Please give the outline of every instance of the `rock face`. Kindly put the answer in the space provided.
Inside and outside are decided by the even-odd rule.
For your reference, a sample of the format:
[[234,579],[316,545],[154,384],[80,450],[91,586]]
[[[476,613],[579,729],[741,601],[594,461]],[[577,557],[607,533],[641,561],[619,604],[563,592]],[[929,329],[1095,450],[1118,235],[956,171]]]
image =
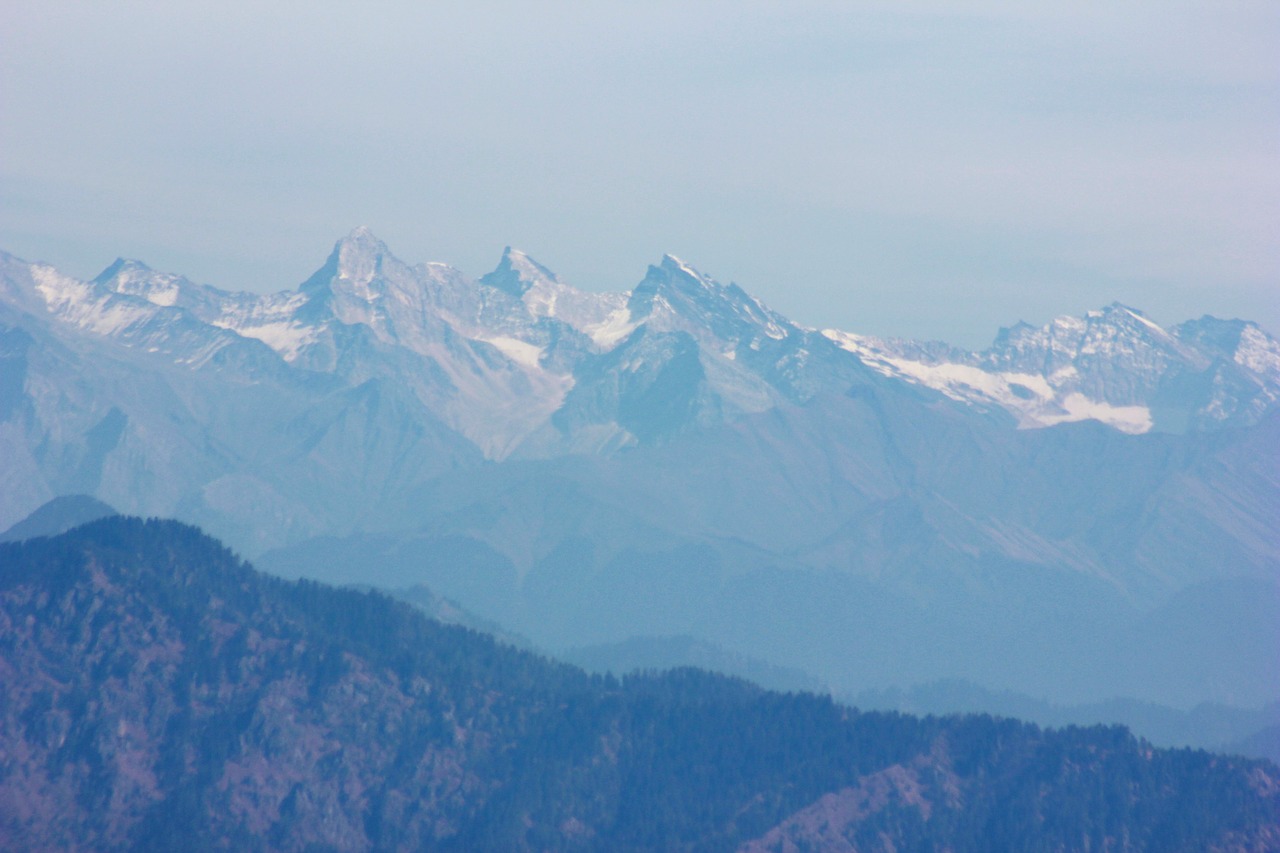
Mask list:
[[115,517],[54,537],[0,545],[0,845],[7,849],[312,849],[597,850],[986,849],[1268,850],[1280,843],[1280,776],[1264,761],[1155,750],[1118,728],[1046,730],[985,717],[916,719],[893,714],[861,714],[812,695],[768,693],[737,681],[686,670],[616,682],[540,659],[460,628],[441,625],[383,596],[263,577],[195,529],[180,524]]

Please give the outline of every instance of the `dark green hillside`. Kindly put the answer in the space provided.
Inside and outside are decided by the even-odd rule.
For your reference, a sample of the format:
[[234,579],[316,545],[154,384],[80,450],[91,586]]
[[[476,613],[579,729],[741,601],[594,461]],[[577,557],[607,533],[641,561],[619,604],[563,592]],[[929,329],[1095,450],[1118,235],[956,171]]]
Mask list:
[[1120,728],[1050,730],[982,716],[937,718],[854,711],[813,695],[771,693],[739,681],[688,669],[615,680],[554,663],[459,627],[442,625],[384,596],[262,576],[198,530],[178,523],[117,518],[99,520],[57,537],[0,545],[0,848],[122,849],[781,850],[837,848],[867,850],[1271,850],[1280,847],[1280,773],[1267,762],[1151,748]]

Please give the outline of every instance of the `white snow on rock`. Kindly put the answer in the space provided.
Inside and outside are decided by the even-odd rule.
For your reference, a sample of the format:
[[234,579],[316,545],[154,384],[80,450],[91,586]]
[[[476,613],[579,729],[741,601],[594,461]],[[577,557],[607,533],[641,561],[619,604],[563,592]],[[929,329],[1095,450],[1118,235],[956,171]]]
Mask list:
[[535,369],[539,368],[544,350],[540,347],[511,337],[498,336],[478,339],[494,346],[511,360],[528,368]]
[[232,329],[240,336],[260,340],[281,355],[287,361],[294,361],[305,346],[316,339],[316,330],[312,327],[305,326],[292,321],[281,321]]
[[117,298],[109,292],[102,292],[89,283],[80,281],[61,274],[51,267],[36,264],[31,269],[33,279],[50,312],[62,320],[92,333],[105,336],[115,335],[152,317],[152,309],[143,301]]
[[120,272],[114,281],[116,293],[138,296],[158,306],[171,307],[177,304],[181,292],[177,275],[153,274],[149,276],[139,275],[137,270],[125,269]]
[[1076,378],[1078,371],[1072,366],[1061,368],[1049,376],[1015,371],[996,371],[970,364],[951,362],[933,362],[893,356],[884,351],[882,342],[877,339],[834,330],[825,330],[823,334],[882,374],[908,380],[934,389],[957,401],[1000,406],[1016,416],[1019,428],[1036,428],[1089,419],[1098,420],[1130,434],[1149,431],[1153,422],[1146,406],[1114,406],[1105,402],[1092,400],[1077,391],[1063,391],[1060,387]]
[[1257,374],[1274,378],[1280,378],[1280,343],[1266,335],[1255,324],[1247,324],[1241,332],[1240,341],[1234,356],[1235,362]]
[[1037,413],[1038,425],[1049,426],[1061,423],[1094,420],[1104,423],[1126,433],[1141,434],[1149,431],[1153,425],[1150,409],[1145,406],[1114,406],[1108,403],[1092,400],[1077,392],[1073,392],[1062,398],[1060,402],[1062,413],[1057,415],[1044,412]]
[[589,326],[583,329],[597,346],[607,350],[629,335],[637,328],[637,324],[632,321],[630,310],[624,306],[611,312],[603,322]]
[[304,295],[293,290],[279,293],[262,295],[239,294],[240,299],[229,299],[221,307],[220,314],[209,321],[211,325],[234,332],[242,337],[256,339],[266,344],[288,362],[295,361],[303,349],[317,340],[322,329],[299,321],[296,313],[307,301]]

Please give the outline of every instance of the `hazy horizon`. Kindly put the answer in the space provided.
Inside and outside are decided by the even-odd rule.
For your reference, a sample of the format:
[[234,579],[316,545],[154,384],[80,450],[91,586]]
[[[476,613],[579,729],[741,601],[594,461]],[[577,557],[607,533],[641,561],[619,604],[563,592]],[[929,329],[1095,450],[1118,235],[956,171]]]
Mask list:
[[1204,10],[1145,2],[1107,9],[972,2],[940,9],[930,4],[651,4],[641,7],[487,3],[449,11],[386,2],[363,7],[262,5],[230,12],[213,5],[18,3],[6,7],[0,55],[0,248],[89,278],[121,255],[222,288],[264,291],[296,286],[320,264],[335,238],[367,224],[405,261],[443,261],[478,277],[494,267],[504,245],[515,245],[584,290],[627,290],[667,251],[722,281],[734,281],[801,324],[985,346],[999,327],[1123,302],[1168,325],[1205,314],[1250,319],[1280,331],[1280,170],[1275,169],[1280,73],[1270,55],[1280,29],[1280,8],[1256,2]]

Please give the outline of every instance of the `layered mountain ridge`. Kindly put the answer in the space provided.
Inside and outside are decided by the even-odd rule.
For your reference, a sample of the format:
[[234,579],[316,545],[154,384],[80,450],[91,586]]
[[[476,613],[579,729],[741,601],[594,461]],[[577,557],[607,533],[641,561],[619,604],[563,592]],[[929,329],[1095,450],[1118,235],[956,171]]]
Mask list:
[[0,257],[0,529],[58,495],[87,494],[127,513],[178,518],[204,527],[278,573],[399,587],[421,583],[549,649],[616,643],[641,635],[688,635],[775,666],[800,668],[847,692],[952,676],[1066,702],[1099,701],[1120,691],[1167,704],[1271,702],[1280,506],[1277,342],[1252,323],[1205,318],[1165,330],[1125,306],[1004,331],[986,353],[806,328],[669,255],[627,293],[601,294],[576,289],[518,250],[507,248],[495,271],[476,280],[442,263],[406,265],[367,229],[356,229],[300,288],[264,295],[226,292],[122,259],[87,283],[6,255]]
[[1271,850],[1280,842],[1280,779],[1268,761],[1153,748],[1118,726],[1050,730],[985,716],[915,718],[893,713],[863,713],[811,694],[773,694],[745,683],[690,669],[616,679],[596,677],[430,619],[384,596],[262,576],[198,530],[174,522],[114,517],[54,536],[0,545],[0,668],[6,693],[0,711],[0,843],[5,849],[484,850],[638,850],[951,849]]
[[[491,457],[552,454],[576,447],[574,441],[520,443],[549,424],[573,389],[600,376],[610,353],[624,374],[640,360],[679,360],[681,336],[693,337],[710,398],[691,405],[705,420],[712,405],[722,417],[767,410],[783,399],[798,402],[848,382],[868,367],[892,379],[922,385],[969,404],[1008,411],[1025,428],[1094,418],[1127,432],[1202,430],[1254,423],[1280,399],[1280,344],[1253,323],[1207,317],[1164,330],[1135,310],[1116,304],[1081,318],[1061,317],[1040,329],[1024,324],[1001,330],[993,347],[981,353],[963,352],[942,344],[883,339],[830,329],[818,335],[789,321],[734,285],[721,285],[674,256],[665,256],[630,293],[593,293],[575,289],[523,253],[508,247],[495,271],[476,280],[442,263],[406,265],[365,227],[339,241],[325,264],[298,289],[264,295],[226,292],[120,258],[90,283],[76,282],[43,265],[31,265],[29,274],[45,310],[61,323],[191,364],[229,345],[222,329],[265,344],[292,366],[323,372],[360,371],[342,362],[355,328],[435,376],[435,387],[419,382],[416,393]],[[179,327],[201,324],[203,351],[163,344],[161,326]],[[616,420],[591,426],[615,431],[614,448],[645,441]],[[38,304],[27,292],[21,300],[30,310]],[[856,358],[840,358],[828,341]],[[21,280],[21,261],[8,259]]]

